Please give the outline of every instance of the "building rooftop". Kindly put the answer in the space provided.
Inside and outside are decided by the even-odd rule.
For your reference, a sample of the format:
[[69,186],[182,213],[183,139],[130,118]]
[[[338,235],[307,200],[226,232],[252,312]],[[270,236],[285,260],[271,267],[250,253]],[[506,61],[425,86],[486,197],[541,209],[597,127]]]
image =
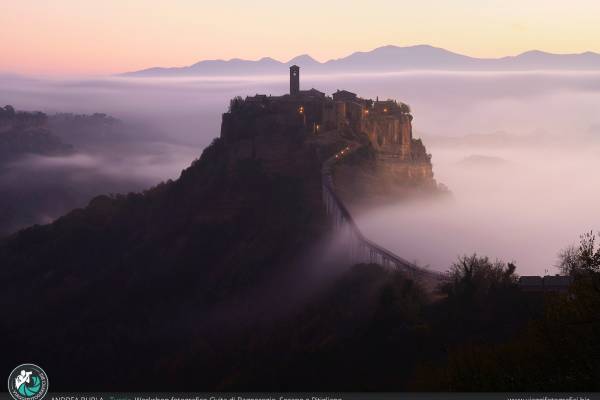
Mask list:
[[519,287],[526,291],[557,291],[566,292],[572,282],[572,277],[566,276],[555,275],[553,276],[521,276],[518,282]]

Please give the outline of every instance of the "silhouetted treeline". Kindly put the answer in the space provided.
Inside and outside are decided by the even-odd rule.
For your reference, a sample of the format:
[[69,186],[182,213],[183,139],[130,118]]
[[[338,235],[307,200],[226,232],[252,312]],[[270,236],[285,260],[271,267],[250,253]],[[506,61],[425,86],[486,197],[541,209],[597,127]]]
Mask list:
[[[580,245],[561,253],[561,270],[571,273],[574,281],[567,295],[551,294],[543,297],[543,313],[522,326],[517,336],[493,345],[467,341],[462,345],[450,349],[447,359],[441,367],[430,365],[419,370],[416,388],[429,390],[478,391],[598,391],[600,387],[600,281],[600,248],[596,244],[596,235],[589,233],[582,236]],[[540,294],[529,295],[512,310],[516,313],[540,300]]]
[[37,112],[30,112],[16,111],[12,106],[8,105],[4,107],[0,107],[0,167],[10,161],[12,161],[26,154],[55,155],[62,155],[66,154],[72,150],[73,147],[63,142],[48,129],[47,124],[48,119],[45,113]]
[[[0,328],[6,338],[0,362],[2,370],[25,358],[36,358],[53,376],[54,387],[69,386],[76,382],[89,387],[89,374],[100,376],[96,383],[120,382],[116,386],[133,387],[141,383],[179,358],[189,361],[190,351],[205,342],[225,343],[214,320],[228,317],[215,311],[240,293],[267,284],[275,275],[293,271],[293,261],[304,254],[308,245],[318,241],[325,231],[324,216],[305,203],[307,186],[312,190],[314,181],[267,176],[259,163],[252,161],[241,163],[232,171],[228,170],[222,144],[217,140],[177,181],[164,183],[144,193],[97,197],[84,209],[75,210],[50,225],[31,227],[0,241],[0,306],[9,313]],[[73,365],[89,361],[90,357],[97,359],[89,369],[73,369]],[[174,378],[167,373],[155,383],[163,385]],[[32,320],[47,330],[29,330]]]
[[578,267],[570,293],[525,293],[518,288],[516,266],[477,256],[461,257],[450,269],[449,281],[432,294],[411,277],[373,265],[358,265],[335,274],[310,268],[321,260],[307,256],[328,234],[325,216],[306,201],[320,177],[293,179],[269,175],[256,160],[229,164],[223,142],[217,139],[180,177],[140,194],[96,197],[86,208],[73,211],[50,225],[32,227],[0,241],[0,307],[5,313],[0,322],[2,336],[0,370],[7,372],[26,359],[45,367],[55,390],[166,391],[170,390],[353,391],[444,390],[598,390],[599,352],[600,252],[589,242],[574,251]]

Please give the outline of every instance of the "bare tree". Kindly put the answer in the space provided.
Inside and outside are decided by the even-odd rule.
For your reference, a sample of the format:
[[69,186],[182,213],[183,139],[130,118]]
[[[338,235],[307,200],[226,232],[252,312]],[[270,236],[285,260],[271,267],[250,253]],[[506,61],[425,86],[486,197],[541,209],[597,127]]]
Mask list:
[[591,231],[580,236],[580,242],[579,246],[572,245],[561,250],[558,255],[558,261],[557,266],[563,275],[575,275],[588,272],[596,273],[600,273],[600,247],[596,243],[596,235]]

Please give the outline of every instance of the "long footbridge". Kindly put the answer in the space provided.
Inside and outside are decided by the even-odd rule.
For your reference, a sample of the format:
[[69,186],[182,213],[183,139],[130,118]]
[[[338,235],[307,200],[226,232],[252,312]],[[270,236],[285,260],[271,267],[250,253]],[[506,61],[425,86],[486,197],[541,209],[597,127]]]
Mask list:
[[427,277],[440,280],[445,279],[445,274],[425,269],[414,264],[369,240],[362,234],[344,203],[336,192],[333,176],[334,165],[361,147],[357,145],[346,147],[325,161],[322,168],[322,195],[327,214],[331,217],[336,231],[341,237],[344,245],[348,247],[347,255],[352,263],[375,263],[387,268],[399,270],[413,277]]

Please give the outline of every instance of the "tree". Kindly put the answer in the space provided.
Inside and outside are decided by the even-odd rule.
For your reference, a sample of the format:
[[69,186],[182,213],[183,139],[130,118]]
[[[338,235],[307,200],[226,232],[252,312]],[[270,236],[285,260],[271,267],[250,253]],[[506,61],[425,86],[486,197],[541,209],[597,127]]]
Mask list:
[[400,103],[400,109],[402,113],[406,114],[410,114],[411,110],[409,105],[404,103]]
[[10,105],[6,105],[3,110],[2,109],[0,106],[0,111],[4,111],[3,112],[3,113],[9,116],[13,116],[15,115],[15,111],[14,107]]
[[235,112],[240,111],[241,107],[243,106],[244,102],[243,98],[241,96],[237,96],[230,100],[229,108],[229,112]]
[[580,241],[579,246],[570,246],[560,251],[558,256],[559,260],[557,266],[563,275],[567,275],[576,276],[584,274],[600,274],[600,247],[596,243],[596,235],[591,231],[580,236]]
[[442,286],[442,291],[449,296],[466,297],[471,298],[485,296],[492,290],[499,288],[513,286],[516,284],[518,277],[515,273],[516,267],[512,262],[507,264],[498,260],[491,262],[488,257],[478,257],[475,253],[471,256],[460,256],[456,262],[452,264],[450,271],[450,281]]

